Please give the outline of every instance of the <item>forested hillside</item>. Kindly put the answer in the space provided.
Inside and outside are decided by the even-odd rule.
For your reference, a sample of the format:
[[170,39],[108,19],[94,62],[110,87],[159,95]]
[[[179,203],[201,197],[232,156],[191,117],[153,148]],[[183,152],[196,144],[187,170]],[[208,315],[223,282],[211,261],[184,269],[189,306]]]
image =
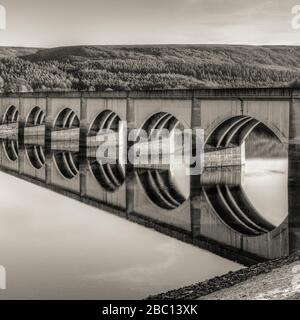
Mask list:
[[65,47],[49,49],[23,48],[14,48],[0,47],[0,92],[62,90],[104,90],[109,88],[114,90],[125,89],[156,89],[179,88],[228,87],[249,87],[286,86],[295,80],[300,78],[300,47],[276,46],[240,46],[201,45],[197,46],[95,46]]

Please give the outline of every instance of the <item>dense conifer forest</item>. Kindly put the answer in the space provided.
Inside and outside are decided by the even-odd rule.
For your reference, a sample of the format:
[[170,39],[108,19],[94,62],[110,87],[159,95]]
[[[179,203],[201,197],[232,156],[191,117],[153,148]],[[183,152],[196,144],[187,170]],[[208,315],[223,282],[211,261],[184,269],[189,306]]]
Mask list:
[[58,90],[65,91],[129,90],[152,89],[167,89],[235,87],[299,86],[300,72],[300,47],[282,46],[236,46],[214,45],[173,46],[88,46],[64,47],[48,49],[0,47],[0,92],[22,92]]

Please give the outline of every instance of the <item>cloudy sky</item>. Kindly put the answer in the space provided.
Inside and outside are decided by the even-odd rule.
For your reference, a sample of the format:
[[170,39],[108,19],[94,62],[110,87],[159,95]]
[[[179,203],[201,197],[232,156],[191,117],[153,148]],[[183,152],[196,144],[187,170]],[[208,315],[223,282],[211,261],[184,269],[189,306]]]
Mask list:
[[173,0],[0,0],[0,4],[5,6],[7,14],[7,30],[0,30],[0,45],[51,47],[55,46],[85,44],[166,44],[189,43],[193,44],[202,43],[263,44],[300,44],[300,30],[294,30],[291,26],[292,14],[291,10],[294,5],[300,4],[300,0]]

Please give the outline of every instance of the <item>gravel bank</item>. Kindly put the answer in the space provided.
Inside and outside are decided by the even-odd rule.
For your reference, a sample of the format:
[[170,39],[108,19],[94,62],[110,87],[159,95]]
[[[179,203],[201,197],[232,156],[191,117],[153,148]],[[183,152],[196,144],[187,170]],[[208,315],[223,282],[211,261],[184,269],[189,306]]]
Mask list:
[[[161,300],[182,299],[186,300],[199,299],[206,296],[207,299],[281,299],[290,299],[299,298],[300,280],[298,275],[299,284],[296,283],[297,279],[296,274],[300,274],[300,262],[300,251],[289,256],[276,259],[254,265],[234,272],[230,272],[222,276],[217,277],[189,286],[157,295],[148,297],[149,300]],[[222,289],[232,288],[230,292]],[[255,286],[257,290],[255,292]]]
[[224,289],[200,298],[200,300],[273,300],[300,299],[300,262],[296,260],[296,262],[277,268],[266,274],[260,274],[232,287]]

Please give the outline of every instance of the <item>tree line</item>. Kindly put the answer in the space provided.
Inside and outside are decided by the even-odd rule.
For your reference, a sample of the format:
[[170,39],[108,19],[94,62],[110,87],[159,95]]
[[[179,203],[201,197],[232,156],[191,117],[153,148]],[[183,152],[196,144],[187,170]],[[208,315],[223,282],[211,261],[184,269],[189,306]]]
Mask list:
[[156,53],[154,49],[151,54],[142,52],[142,54],[135,53],[121,56],[109,54],[105,56],[95,58],[54,60],[48,59],[44,61],[33,61],[19,57],[5,57],[0,59],[0,92],[18,92],[66,90],[76,91],[121,90],[162,89],[185,89],[231,87],[252,87],[283,86],[291,85],[299,86],[300,73],[298,68],[271,67],[265,64],[252,63],[251,59],[245,63],[239,60],[235,62],[219,59],[215,62],[202,56],[192,55],[164,55]]

